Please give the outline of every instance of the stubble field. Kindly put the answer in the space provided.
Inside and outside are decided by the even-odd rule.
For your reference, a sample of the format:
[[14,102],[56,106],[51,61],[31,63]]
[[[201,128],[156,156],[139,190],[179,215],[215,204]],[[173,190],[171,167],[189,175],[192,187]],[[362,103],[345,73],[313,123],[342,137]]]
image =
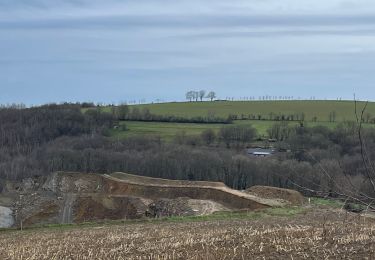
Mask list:
[[347,213],[339,209],[311,208],[292,216],[271,216],[259,215],[259,218],[245,217],[220,220],[199,221],[161,222],[136,224],[108,225],[80,228],[34,230],[30,231],[0,233],[0,259],[375,259],[375,224],[355,214]]

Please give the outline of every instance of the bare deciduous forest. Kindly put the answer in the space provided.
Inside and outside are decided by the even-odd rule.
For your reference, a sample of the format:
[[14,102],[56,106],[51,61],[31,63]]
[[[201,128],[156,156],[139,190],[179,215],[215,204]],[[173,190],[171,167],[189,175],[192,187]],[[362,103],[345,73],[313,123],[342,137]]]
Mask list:
[[278,140],[277,147],[278,153],[271,157],[257,159],[250,157],[244,152],[247,145],[256,140],[257,134],[254,128],[242,126],[224,126],[217,134],[212,131],[204,131],[200,136],[188,137],[180,134],[171,142],[165,142],[157,137],[144,137],[117,139],[110,136],[109,131],[116,126],[119,119],[119,111],[108,113],[99,108],[92,108],[82,113],[83,104],[62,104],[29,108],[13,107],[0,109],[0,140],[1,144],[0,159],[0,180],[20,180],[28,177],[45,176],[56,171],[67,171],[93,173],[108,173],[119,171],[154,177],[173,179],[221,181],[233,188],[242,190],[254,185],[265,185],[296,189],[307,195],[314,195],[336,197],[344,197],[349,194],[351,198],[358,198],[369,201],[374,194],[371,184],[367,167],[372,167],[374,159],[375,141],[375,131],[371,129],[362,129],[361,136],[366,148],[369,166],[363,163],[363,148],[358,137],[358,124],[354,122],[339,123],[333,130],[320,126],[310,128],[302,125],[290,127],[287,122],[276,122],[268,131],[271,138]]

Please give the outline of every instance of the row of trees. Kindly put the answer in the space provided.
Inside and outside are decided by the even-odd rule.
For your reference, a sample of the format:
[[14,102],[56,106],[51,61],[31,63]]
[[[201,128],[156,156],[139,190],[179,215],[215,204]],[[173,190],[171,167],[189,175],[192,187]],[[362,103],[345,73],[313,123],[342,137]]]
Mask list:
[[202,102],[204,98],[210,99],[210,101],[213,101],[216,97],[216,93],[212,91],[208,92],[206,96],[206,90],[202,90],[198,91],[188,91],[185,95],[186,99],[190,101],[190,102],[195,101],[197,102],[199,100]]
[[242,148],[247,145],[254,141],[258,136],[257,130],[251,126],[234,126],[225,126],[219,129],[217,132],[212,129],[206,129],[198,136],[187,135],[185,131],[182,131],[176,134],[175,138],[175,142],[181,145],[204,146],[209,146],[214,144],[218,145],[223,143],[228,148]]
[[261,114],[251,114],[253,113],[247,114],[243,114],[237,115],[233,114],[229,116],[234,120],[259,120],[280,121],[305,121],[305,115],[303,112],[299,113],[293,113],[287,114],[271,112],[267,115]]
[[[252,114],[254,113],[246,114],[240,114],[238,115],[234,114],[229,116],[234,120],[257,120],[280,121],[299,121],[303,122],[307,120],[304,112],[284,114],[284,113],[271,112],[267,114]],[[317,116],[313,116],[310,120],[312,122],[316,122],[320,119],[320,120],[325,121],[332,122],[337,122],[337,111],[332,111],[328,113],[328,118],[319,118]],[[363,123],[375,124],[375,117],[370,113],[364,113],[363,118],[361,119]]]
[[213,123],[230,124],[234,120],[230,116],[226,118],[220,117],[212,113],[208,113],[207,116],[202,116],[186,117],[171,115],[158,115],[151,113],[150,109],[146,107],[141,108],[135,107],[130,107],[126,104],[115,107],[115,106],[111,107],[111,113],[115,119],[116,118],[121,121],[133,121],[156,122],[163,122],[186,123]]

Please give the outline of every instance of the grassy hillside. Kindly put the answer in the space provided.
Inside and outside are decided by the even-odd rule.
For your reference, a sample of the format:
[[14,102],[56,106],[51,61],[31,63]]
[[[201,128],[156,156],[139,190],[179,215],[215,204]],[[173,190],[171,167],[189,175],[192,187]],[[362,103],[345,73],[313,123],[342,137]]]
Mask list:
[[[171,115],[190,118],[197,116],[207,116],[208,114],[223,117],[230,115],[237,115],[240,119],[242,114],[246,117],[252,115],[256,116],[261,115],[263,119],[268,119],[271,115],[292,115],[304,113],[305,117],[305,122],[309,126],[323,125],[333,129],[338,123],[347,120],[355,120],[355,109],[354,102],[350,101],[248,101],[240,102],[236,101],[232,102],[228,101],[216,101],[214,102],[192,102],[170,103],[139,105],[135,105],[130,107],[142,109],[147,107],[152,114],[163,115]],[[125,122],[128,131],[112,130],[112,136],[121,138],[135,136],[153,135],[162,137],[163,139],[170,140],[176,136],[176,134],[183,132],[189,136],[198,135],[207,129],[219,130],[224,124],[205,124],[183,123],[146,122],[132,121]],[[251,125],[256,128],[260,136],[267,136],[267,129],[273,125],[276,121],[260,120],[236,120],[233,124],[242,125]],[[375,102],[369,103],[364,117],[375,118]],[[363,109],[365,102],[357,102],[358,114]],[[329,122],[329,116],[333,111],[336,115],[335,122]],[[298,121],[290,121],[290,125],[297,125]],[[364,127],[373,127],[373,124],[365,124]],[[315,116],[318,122],[311,122]]]
[[[336,121],[353,120],[355,119],[354,108],[354,101],[236,101],[232,102],[228,101],[217,101],[215,102],[196,102],[170,103],[139,105],[135,106],[141,109],[145,107],[150,109],[151,113],[159,115],[172,115],[185,117],[202,116],[206,116],[210,113],[213,113],[218,116],[225,117],[231,114],[240,115],[242,114],[247,115],[251,114],[256,115],[261,115],[267,119],[272,112],[274,115],[281,114],[289,115],[290,114],[304,113],[306,121],[311,121],[313,117],[317,117],[317,121],[324,122],[329,121],[329,115],[332,111],[336,113]],[[375,102],[370,102],[366,112],[370,114],[372,118],[375,117]],[[365,102],[358,102],[358,109],[363,108]]]

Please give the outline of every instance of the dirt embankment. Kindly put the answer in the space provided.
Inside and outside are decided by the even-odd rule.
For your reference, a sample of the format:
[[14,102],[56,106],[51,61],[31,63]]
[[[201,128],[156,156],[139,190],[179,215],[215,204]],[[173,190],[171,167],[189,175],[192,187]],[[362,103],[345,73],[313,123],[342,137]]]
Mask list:
[[83,222],[97,220],[110,219],[114,220],[119,219],[138,219],[144,217],[148,209],[148,204],[143,200],[139,198],[127,196],[106,196],[91,194],[93,195],[84,195],[77,198],[74,208],[75,215],[74,222]]
[[[216,211],[245,209],[254,210],[272,207],[279,207],[285,205],[285,201],[278,200],[268,194],[257,192],[248,193],[230,189],[222,183],[212,182],[200,182],[168,180],[138,176],[121,173],[115,173],[111,175],[107,175],[59,172],[53,174],[45,180],[37,185],[35,189],[29,188],[25,190],[21,189],[24,195],[22,199],[15,203],[15,211],[22,215],[14,216],[18,223],[21,219],[25,225],[57,223],[68,223],[107,219],[128,219],[141,218],[146,216],[197,215],[211,214]],[[276,198],[283,197],[277,194]]]
[[[198,181],[196,186],[193,182],[182,182],[176,185],[173,180],[169,185],[169,180],[163,180],[154,178],[145,178],[147,179],[145,183],[143,181],[143,177],[138,177],[135,181],[134,177],[130,180],[126,179],[129,175],[124,173],[122,179],[118,178],[121,173],[116,173],[115,177],[108,175],[104,175],[103,186],[106,193],[111,194],[124,194],[149,198],[167,198],[172,199],[180,197],[187,197],[192,199],[205,200],[211,200],[222,204],[233,209],[247,209],[251,210],[260,209],[276,206],[282,206],[283,204],[274,200],[265,199],[248,194],[235,190],[229,188],[223,184],[217,183],[216,185],[212,185],[208,182],[202,183]],[[156,184],[150,184],[152,179],[154,179]],[[159,184],[162,180],[164,184]]]
[[264,198],[281,201],[280,202],[296,206],[299,206],[303,204],[305,199],[301,193],[297,191],[292,190],[273,187],[267,186],[253,186],[246,190],[246,193],[250,194]]
[[272,200],[263,199],[244,193],[230,189],[222,183],[212,182],[202,182],[167,180],[133,175],[122,173],[116,173],[108,175],[71,173],[57,173],[44,185],[45,189],[55,192],[61,197],[60,223],[80,222],[93,220],[106,219],[140,218],[146,216],[197,215],[210,214],[216,211],[232,209],[247,209],[251,210],[267,208],[273,206],[280,206],[281,204]]
[[221,188],[227,187],[224,183],[218,182],[199,181],[177,180],[171,180],[167,179],[155,178],[143,176],[134,175],[120,172],[115,172],[117,173],[110,174],[111,177],[131,183],[148,185],[165,186],[178,186],[201,187],[223,187]]

